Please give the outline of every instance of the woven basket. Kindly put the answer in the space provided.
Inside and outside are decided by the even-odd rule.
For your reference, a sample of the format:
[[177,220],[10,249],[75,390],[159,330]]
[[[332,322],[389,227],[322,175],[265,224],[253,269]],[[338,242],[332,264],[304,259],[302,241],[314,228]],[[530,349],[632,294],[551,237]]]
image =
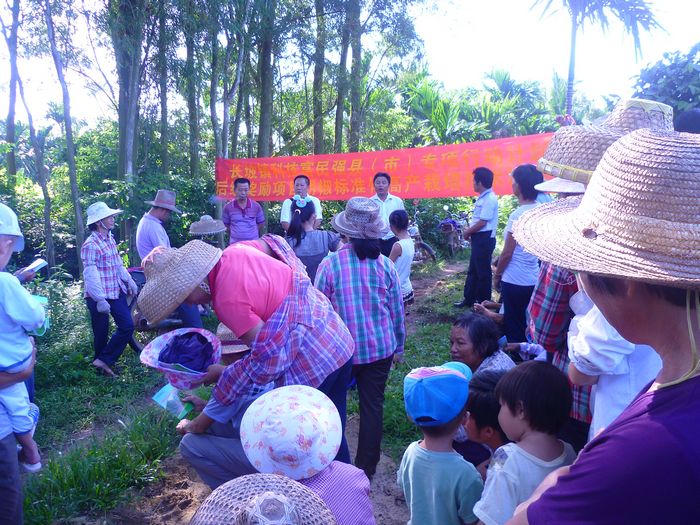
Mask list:
[[245,508],[254,497],[266,492],[272,492],[284,495],[294,503],[299,519],[299,525],[337,525],[336,519],[320,497],[315,493],[303,485],[286,477],[272,474],[253,474],[240,477],[223,484],[212,492],[202,504],[191,520],[190,525],[243,525],[247,523]]

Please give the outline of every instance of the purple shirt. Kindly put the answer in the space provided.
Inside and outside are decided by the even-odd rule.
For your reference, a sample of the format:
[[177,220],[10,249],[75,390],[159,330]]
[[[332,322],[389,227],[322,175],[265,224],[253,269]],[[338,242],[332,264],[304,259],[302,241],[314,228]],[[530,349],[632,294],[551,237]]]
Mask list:
[[588,444],[572,466],[569,474],[560,478],[555,486],[546,491],[539,500],[528,508],[527,515],[530,524],[648,524],[673,524],[700,523],[700,498],[697,493],[700,485],[700,376],[679,384],[639,395],[610,426]]
[[333,461],[327,468],[310,478],[298,480],[301,484],[314,491],[326,504],[332,512],[337,521],[338,525],[375,525],[372,503],[369,496],[370,488],[369,481],[363,471],[354,466],[337,461]]
[[254,200],[248,198],[245,207],[241,208],[235,199],[227,204],[223,209],[222,220],[225,226],[229,227],[230,237],[230,244],[240,241],[259,239],[259,234],[258,225],[265,222],[265,217],[261,206]]
[[141,259],[145,258],[155,247],[160,246],[170,247],[170,241],[161,221],[149,213],[145,213],[138,225],[136,235],[137,250]]

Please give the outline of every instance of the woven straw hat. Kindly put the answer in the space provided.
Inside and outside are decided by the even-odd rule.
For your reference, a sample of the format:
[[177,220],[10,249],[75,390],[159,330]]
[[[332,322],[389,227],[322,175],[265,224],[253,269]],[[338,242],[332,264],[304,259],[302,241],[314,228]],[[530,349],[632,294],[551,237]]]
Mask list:
[[543,156],[538,163],[538,169],[546,174],[587,184],[598,163],[609,146],[624,135],[634,130],[645,128],[673,131],[673,109],[668,105],[648,100],[638,99],[628,99],[620,101],[609,115],[599,124],[561,127],[554,135]]
[[214,219],[209,215],[202,215],[199,221],[194,222],[190,225],[189,232],[192,235],[212,235],[224,232],[226,229],[224,222],[218,219]]
[[183,213],[175,206],[176,198],[176,192],[169,190],[163,189],[159,189],[154,200],[150,201],[145,201],[145,203],[151,206],[163,208],[180,214]]
[[99,201],[90,205],[87,209],[87,226],[114,215],[122,213],[122,209],[111,209],[105,202]]
[[340,447],[342,436],[342,427],[340,417],[335,406],[328,397],[317,389],[301,385],[294,385],[277,388],[262,395],[248,407],[241,421],[240,432],[243,449],[249,461],[259,472],[279,474],[298,480],[308,478],[325,469],[334,459]]
[[[337,521],[322,499],[313,491],[298,482],[283,476],[271,474],[252,474],[236,478],[218,487],[205,500],[192,518],[190,525],[247,525],[251,523],[262,524],[271,523],[307,525],[336,525]],[[288,517],[298,521],[273,521],[274,517],[282,513],[286,513]]]
[[236,336],[227,326],[222,323],[219,323],[216,333],[216,337],[221,341],[221,351],[222,355],[240,353],[250,350],[250,348],[239,339]]
[[374,201],[365,197],[353,197],[347,202],[345,211],[341,212],[332,218],[332,224],[333,228],[340,233],[346,235],[351,238],[364,239],[380,239],[386,235],[389,231],[389,227],[381,216],[381,211],[379,205]]
[[628,134],[611,146],[604,155],[583,197],[572,197],[538,207],[523,215],[515,224],[514,235],[521,246],[541,259],[570,270],[612,276],[688,289],[700,289],[700,135],[643,129]]
[[155,248],[142,262],[147,281],[138,297],[138,307],[149,323],[153,324],[161,321],[174,311],[206,277],[221,257],[223,251],[200,240],[193,240],[178,249],[159,247]]

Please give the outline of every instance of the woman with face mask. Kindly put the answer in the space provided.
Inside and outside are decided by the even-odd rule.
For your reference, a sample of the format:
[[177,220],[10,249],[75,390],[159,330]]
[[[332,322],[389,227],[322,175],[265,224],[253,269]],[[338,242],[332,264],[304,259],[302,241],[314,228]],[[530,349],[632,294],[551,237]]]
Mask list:
[[[87,208],[87,225],[92,234],[84,241],[81,251],[85,289],[84,295],[90,316],[94,339],[94,358],[92,365],[96,367],[97,373],[112,377],[116,375],[114,365],[121,355],[131,337],[134,327],[127,301],[127,295],[135,295],[139,289],[124,266],[117,250],[116,244],[111,232],[115,224],[115,216],[123,210],[111,209],[105,202],[95,202]],[[109,339],[109,317],[110,313],[115,323],[116,330]]]

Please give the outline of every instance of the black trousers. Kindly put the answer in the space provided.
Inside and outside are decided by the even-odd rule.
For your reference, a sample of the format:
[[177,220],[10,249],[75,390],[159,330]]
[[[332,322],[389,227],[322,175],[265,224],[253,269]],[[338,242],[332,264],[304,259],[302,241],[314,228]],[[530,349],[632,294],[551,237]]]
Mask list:
[[9,435],[0,440],[0,524],[14,525],[23,523],[23,505],[22,482],[17,452],[15,435],[11,432]]
[[382,254],[389,257],[392,248],[395,243],[398,242],[398,237],[394,236],[387,240],[381,239],[380,242],[380,249]]
[[359,397],[359,405],[360,419],[357,452],[355,459],[355,466],[363,470],[369,478],[373,476],[380,458],[380,452],[383,424],[383,409],[385,389],[393,357],[393,356],[370,363],[353,366],[353,375],[356,381]]
[[476,302],[481,302],[485,300],[491,300],[492,288],[492,277],[491,260],[496,243],[495,237],[491,237],[491,231],[478,232],[471,235],[471,253],[467,275],[464,286],[464,297],[465,303],[469,306]]
[[531,297],[534,290],[534,286],[523,286],[502,282],[501,285],[501,300],[503,304],[504,311],[503,326],[504,334],[509,343],[517,343],[526,341],[526,312]]

